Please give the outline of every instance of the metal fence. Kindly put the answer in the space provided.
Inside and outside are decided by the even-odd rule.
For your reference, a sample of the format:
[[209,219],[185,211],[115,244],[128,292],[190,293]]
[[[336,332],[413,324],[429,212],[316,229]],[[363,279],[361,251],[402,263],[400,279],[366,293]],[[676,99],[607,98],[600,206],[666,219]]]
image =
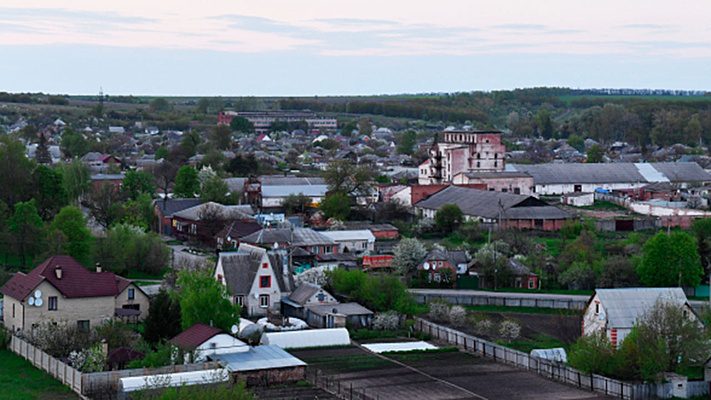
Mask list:
[[[662,385],[635,383],[625,382],[594,374],[587,374],[571,367],[564,363],[532,357],[525,353],[502,346],[420,318],[416,318],[415,329],[428,334],[433,338],[452,344],[465,351],[477,354],[492,359],[497,362],[508,364],[530,371],[549,379],[607,395],[612,397],[629,400],[644,400],[670,397],[665,397],[668,391],[664,390]],[[690,387],[695,395],[708,394],[708,386],[704,387],[704,383],[690,382]]]
[[412,290],[410,292],[415,300],[421,304],[425,304],[435,301],[445,301],[451,304],[471,306],[487,305],[513,307],[526,307],[547,308],[571,310],[584,310],[587,304],[588,297],[580,298],[546,298],[516,293],[516,296],[509,296],[504,292],[464,293],[458,293],[454,291],[438,293]]
[[345,384],[341,382],[341,380],[325,374],[317,368],[307,367],[306,372],[306,379],[315,386],[343,400],[380,400],[379,396],[375,395],[369,395],[366,388],[353,387],[352,383]]

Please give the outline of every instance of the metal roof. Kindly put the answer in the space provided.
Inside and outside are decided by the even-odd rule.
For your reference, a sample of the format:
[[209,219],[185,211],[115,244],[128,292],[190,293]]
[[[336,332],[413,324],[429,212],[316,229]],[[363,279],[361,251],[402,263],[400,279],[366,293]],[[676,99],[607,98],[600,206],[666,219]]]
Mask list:
[[261,188],[262,197],[285,197],[291,195],[303,194],[310,197],[321,197],[325,196],[328,189],[328,185],[289,185],[267,186],[263,185]]
[[328,304],[312,305],[308,305],[305,307],[316,315],[341,314],[346,316],[361,315],[372,315],[373,312],[359,304],[351,302],[351,303]]
[[527,173],[533,177],[535,184],[542,184],[629,183],[676,182],[702,182],[711,180],[711,175],[705,171],[695,162],[663,162],[661,163],[556,163],[526,165],[522,164],[509,164],[506,169]]
[[375,241],[375,237],[371,231],[366,229],[367,230],[348,230],[326,231],[320,233],[330,238],[336,242],[347,241],[352,241],[363,240],[367,241],[371,243]]
[[210,355],[209,358],[218,361],[226,367],[229,371],[234,372],[287,368],[302,366],[306,366],[306,363],[283,350],[279,347],[274,345],[261,345],[253,347],[248,351],[228,354],[220,354]]
[[327,329],[312,329],[296,331],[272,332],[265,332],[260,339],[262,344],[276,345],[284,349],[293,348],[325,347],[351,344],[349,333],[346,328],[331,328]]
[[202,204],[179,211],[174,213],[172,216],[194,221],[200,221],[202,213],[207,211],[211,208],[215,209],[215,211],[219,212],[223,219],[251,218],[254,214],[254,212],[250,205],[225,205],[213,202],[209,202]]
[[687,300],[686,296],[681,288],[620,288],[618,289],[597,289],[596,294],[600,301],[604,312],[611,328],[631,328],[639,318],[652,309],[658,300],[682,306],[686,304]]
[[320,185],[325,185],[325,180],[321,177],[302,177],[290,176],[270,175],[258,177],[263,187],[266,186],[281,186],[288,185],[297,186]]

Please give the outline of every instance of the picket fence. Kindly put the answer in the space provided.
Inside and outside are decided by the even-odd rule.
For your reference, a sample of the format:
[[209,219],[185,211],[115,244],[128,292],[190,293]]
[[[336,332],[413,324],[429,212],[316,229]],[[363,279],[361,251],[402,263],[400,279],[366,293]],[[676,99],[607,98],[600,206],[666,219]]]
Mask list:
[[[671,398],[671,384],[667,383],[663,384],[635,383],[625,382],[599,375],[585,373],[571,367],[564,363],[532,357],[526,353],[508,348],[497,344],[432,322],[421,318],[416,318],[415,329],[429,335],[434,339],[440,340],[456,346],[464,351],[473,353],[492,359],[497,362],[513,365],[552,380],[575,386],[579,388],[626,400],[647,400],[661,398]],[[689,395],[699,396],[709,394],[708,382],[689,382],[687,386]]]

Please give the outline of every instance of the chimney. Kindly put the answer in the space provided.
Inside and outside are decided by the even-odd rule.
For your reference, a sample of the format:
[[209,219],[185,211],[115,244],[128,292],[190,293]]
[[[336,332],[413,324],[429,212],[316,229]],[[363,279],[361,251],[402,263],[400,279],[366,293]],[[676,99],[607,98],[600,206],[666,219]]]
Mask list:
[[96,271],[97,273],[101,273],[102,272],[102,268],[100,263],[97,262],[95,265],[96,267]]
[[62,275],[63,275],[62,271],[62,267],[58,265],[55,268],[55,274],[57,279],[62,279]]

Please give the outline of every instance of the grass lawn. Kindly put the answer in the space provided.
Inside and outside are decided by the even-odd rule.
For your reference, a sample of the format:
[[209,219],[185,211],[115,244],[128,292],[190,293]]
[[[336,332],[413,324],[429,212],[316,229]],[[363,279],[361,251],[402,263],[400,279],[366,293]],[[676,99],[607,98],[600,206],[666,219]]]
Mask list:
[[134,280],[140,280],[144,279],[153,280],[162,280],[164,276],[169,270],[169,268],[165,268],[160,274],[156,275],[152,274],[148,274],[140,271],[129,271],[126,278]]
[[0,353],[0,399],[27,400],[44,399],[53,400],[58,400],[79,399],[68,387],[63,385],[49,375],[31,365],[29,362],[7,350],[2,349]]
[[543,349],[561,347],[565,348],[568,346],[558,339],[544,334],[539,334],[532,338],[523,338],[509,342],[503,341],[497,341],[497,343],[507,347],[527,353],[534,349]]
[[584,210],[605,211],[626,211],[627,209],[621,206],[611,202],[602,200],[596,200],[593,205],[588,206],[576,207]]
[[577,310],[548,308],[530,307],[514,307],[490,305],[481,305],[479,306],[464,306],[467,310],[477,312],[515,313],[526,314],[539,314],[562,315],[579,315],[581,312]]
[[564,243],[563,239],[559,238],[547,237],[538,237],[534,239],[537,243],[544,244],[546,248],[547,253],[551,256],[557,258],[560,254],[563,248]]
[[392,365],[391,362],[382,359],[372,354],[366,353],[362,354],[352,354],[345,356],[327,356],[308,358],[301,358],[310,365],[312,365],[331,373],[340,373],[362,371],[386,367]]

